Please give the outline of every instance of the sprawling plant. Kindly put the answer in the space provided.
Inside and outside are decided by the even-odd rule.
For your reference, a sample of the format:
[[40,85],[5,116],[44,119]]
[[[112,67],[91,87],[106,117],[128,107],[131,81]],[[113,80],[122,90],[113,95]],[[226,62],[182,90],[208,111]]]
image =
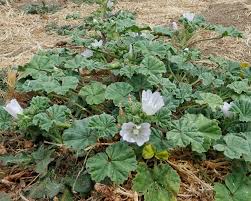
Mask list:
[[[0,158],[6,165],[19,164],[34,164],[36,172],[40,175],[40,180],[27,192],[32,198],[53,197],[59,193],[70,195],[68,187],[84,196],[92,189],[94,182],[110,185],[122,185],[132,180],[132,188],[147,201],[160,201],[175,200],[180,188],[180,178],[178,174],[168,162],[168,158],[174,149],[186,148],[201,156],[208,157],[208,151],[225,155],[227,161],[235,161],[239,168],[234,167],[232,173],[225,179],[225,184],[219,183],[215,185],[216,201],[224,201],[227,193],[228,200],[247,200],[251,193],[250,173],[248,164],[251,160],[251,103],[250,72],[249,65],[215,56],[202,54],[199,49],[194,48],[194,44],[204,40],[196,41],[194,37],[200,29],[212,30],[219,35],[211,40],[226,37],[242,37],[241,33],[234,28],[211,24],[205,21],[203,17],[186,12],[180,19],[178,25],[175,23],[170,26],[157,26],[137,25],[134,14],[124,11],[112,12],[113,1],[99,0],[100,8],[90,16],[79,26],[66,32],[72,37],[71,46],[77,48],[81,47],[81,52],[65,48],[40,51],[25,65],[18,68],[18,81],[16,85],[16,92],[31,97],[23,109],[16,100],[12,100],[0,110],[0,129],[7,131],[13,130],[40,145],[33,153],[21,152],[16,155],[7,155]],[[68,164],[69,156],[63,156],[66,151],[82,163],[78,165]],[[68,167],[63,177],[56,171],[61,164]]]

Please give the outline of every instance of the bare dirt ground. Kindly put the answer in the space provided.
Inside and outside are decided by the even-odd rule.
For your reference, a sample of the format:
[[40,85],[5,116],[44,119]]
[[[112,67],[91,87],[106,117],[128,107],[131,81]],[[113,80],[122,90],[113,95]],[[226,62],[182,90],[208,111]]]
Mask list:
[[[230,59],[236,59],[242,61],[251,62],[251,0],[119,0],[117,7],[119,9],[127,9],[134,11],[138,14],[138,21],[143,23],[158,24],[168,24],[172,21],[175,21],[180,15],[186,11],[190,11],[205,16],[208,21],[221,24],[228,26],[234,25],[246,34],[244,39],[234,39],[228,38],[218,41],[211,41],[201,44],[197,44],[207,53],[214,54],[216,53]],[[43,15],[27,15],[17,9],[30,2],[36,2],[33,0],[20,0],[10,5],[0,6],[0,67],[5,67],[25,64],[38,49],[54,47],[58,42],[66,40],[68,38],[48,33],[45,29],[46,25],[53,22],[62,25],[69,23],[65,18],[66,15],[75,12],[79,12],[82,16],[86,16],[95,9],[95,6],[87,5],[86,4],[79,6],[65,0],[52,1],[63,5],[63,9],[53,14]],[[209,33],[203,33],[205,36]],[[78,23],[77,19],[74,23]]]

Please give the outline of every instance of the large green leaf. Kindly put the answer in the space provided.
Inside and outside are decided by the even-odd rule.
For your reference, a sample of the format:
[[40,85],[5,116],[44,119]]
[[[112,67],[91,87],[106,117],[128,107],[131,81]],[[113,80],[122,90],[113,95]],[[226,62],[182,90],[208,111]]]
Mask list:
[[33,124],[37,125],[42,129],[47,131],[54,126],[64,127],[68,127],[69,123],[68,125],[67,119],[71,112],[70,109],[63,105],[53,105],[53,106],[47,109],[46,112],[35,115],[33,119]]
[[140,41],[135,44],[135,48],[137,51],[141,51],[142,55],[147,56],[157,56],[161,58],[164,58],[167,53],[167,49],[163,43],[158,41],[149,41],[143,40],[145,41]]
[[209,143],[211,139],[219,139],[221,135],[221,130],[216,120],[212,120],[207,118],[201,114],[197,115],[193,114],[185,114],[181,119],[173,121],[173,128],[171,131],[167,132],[167,139],[169,140],[173,147],[185,147],[191,144],[192,150],[200,153],[202,152],[206,152],[208,148],[209,147],[204,147],[204,143],[209,141]]
[[248,83],[248,79],[243,79],[245,80],[237,81],[236,81],[232,83],[227,85],[228,88],[233,89],[236,93],[241,94],[243,92],[248,92],[250,87]]
[[206,104],[211,108],[213,112],[216,112],[216,109],[221,107],[223,105],[223,101],[220,96],[216,95],[217,94],[207,93],[200,93],[200,99],[195,101],[197,103],[201,105]]
[[242,98],[239,100],[234,101],[230,109],[231,112],[233,112],[239,116],[239,120],[245,122],[250,122],[251,120],[251,102],[250,98]]
[[175,201],[180,187],[180,179],[176,171],[172,169],[169,165],[165,164],[162,164],[158,166],[155,165],[153,169],[149,169],[146,165],[142,163],[143,164],[139,164],[137,170],[137,174],[133,181],[133,189],[139,193],[143,193],[145,201]]
[[41,74],[46,76],[47,72],[52,72],[54,69],[54,62],[51,58],[47,56],[35,55],[30,62],[23,68],[25,69],[21,69],[21,71],[23,70],[21,77],[26,77],[29,75],[33,77],[34,78],[38,78]]
[[55,88],[53,91],[58,94],[63,95],[64,95],[71,89],[75,90],[77,86],[79,81],[76,77],[72,76],[66,76],[61,79],[61,83],[59,87]]
[[30,164],[28,163],[32,162],[32,157],[26,153],[21,152],[14,155],[6,155],[0,156],[0,162],[5,165],[9,165],[16,164],[18,165],[23,164]]
[[41,175],[41,176],[45,176],[47,172],[48,168],[48,165],[55,159],[52,157],[52,153],[55,151],[52,149],[45,149],[44,146],[42,146],[37,150],[31,154],[34,161],[36,162],[35,171]]
[[116,122],[115,118],[113,116],[103,113],[104,114],[92,116],[90,119],[89,124],[89,128],[95,132],[93,133],[98,133],[96,134],[100,137],[106,138],[113,137],[118,131],[118,129],[115,122]]
[[218,151],[223,151],[225,156],[226,156],[231,159],[238,159],[243,158],[247,161],[251,161],[251,132],[247,132],[245,133],[232,133],[228,134],[223,137],[223,142],[214,145],[214,149]]
[[129,146],[124,143],[117,143],[108,147],[105,152],[99,153],[94,156],[89,158],[86,165],[88,171],[91,175],[92,179],[96,181],[97,182],[99,182],[103,180],[107,177],[117,184],[120,184],[124,182],[127,178],[130,172],[135,170],[137,165],[136,157],[133,150]]
[[97,138],[95,134],[91,132],[90,128],[88,127],[88,123],[89,123],[87,119],[82,119],[84,120],[75,120],[70,128],[64,131],[63,136],[63,140],[65,145],[77,151],[83,149],[84,149],[88,146],[96,143]]
[[11,201],[12,200],[10,195],[4,192],[0,192],[0,201]]
[[29,192],[29,197],[36,199],[45,198],[52,198],[58,194],[63,189],[63,185],[54,181],[53,181],[49,178],[44,178],[46,179],[37,182],[33,185]]
[[90,84],[85,86],[80,90],[79,95],[82,96],[86,97],[86,102],[90,105],[99,104],[104,102],[105,100],[105,94],[106,86],[99,82],[94,82]]
[[3,131],[9,130],[11,128],[12,120],[11,116],[1,107],[0,108],[0,130]]
[[117,82],[109,85],[106,89],[105,95],[106,99],[111,100],[113,100],[114,104],[118,106],[118,105],[122,104],[123,105],[127,103],[128,102],[128,98],[129,94],[133,91],[133,87],[129,84],[124,82]]
[[92,182],[90,174],[89,174],[85,171],[79,174],[78,178],[77,179],[77,175],[70,172],[70,175],[65,178],[65,184],[72,187],[72,191],[75,192],[81,193],[82,194],[86,194],[90,192],[93,188],[93,182]]
[[155,26],[157,27],[153,27],[153,29],[154,33],[158,35],[162,35],[172,37],[172,36],[174,33],[174,32],[170,27],[166,26]]
[[[180,100],[181,104],[182,103],[185,101],[190,101],[193,93],[192,89],[192,85],[185,83],[180,82],[174,93],[175,97]],[[168,89],[165,86],[164,90]]]
[[65,68],[73,69],[77,69],[83,67],[83,66],[85,62],[86,61],[84,57],[80,55],[76,55],[73,59],[69,60],[65,63]]
[[40,76],[35,80],[26,80],[22,87],[23,90],[27,92],[34,91],[44,91],[48,93],[54,92],[61,95],[65,95],[70,89],[76,89],[77,86],[79,81],[78,80],[76,77],[72,76],[65,76],[60,79],[60,81],[59,81],[53,78],[55,77],[49,76]]
[[138,71],[144,75],[149,75],[154,74],[156,75],[161,74],[166,72],[166,68],[164,63],[156,57],[152,56],[146,56],[141,63],[141,67]]
[[251,197],[251,176],[246,176],[246,172],[241,169],[234,169],[234,172],[233,172],[226,177],[225,181],[225,185],[220,183],[216,183],[214,187],[215,193],[216,191],[215,200],[218,201],[249,201]]
[[30,103],[30,107],[28,109],[29,113],[35,114],[36,113],[46,110],[48,107],[49,109],[50,104],[48,103],[50,103],[50,99],[46,97],[40,96],[35,96],[37,97],[33,97]]

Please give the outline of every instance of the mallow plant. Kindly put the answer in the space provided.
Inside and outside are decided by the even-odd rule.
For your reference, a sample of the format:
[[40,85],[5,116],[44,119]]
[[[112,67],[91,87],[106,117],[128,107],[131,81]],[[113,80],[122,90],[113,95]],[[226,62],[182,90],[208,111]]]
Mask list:
[[18,76],[15,90],[19,97],[24,95],[28,101],[22,102],[17,97],[7,101],[0,109],[0,127],[3,133],[14,132],[26,139],[32,140],[35,145],[32,149],[19,152],[15,155],[3,155],[0,159],[6,166],[16,165],[34,167],[34,171],[40,178],[23,192],[25,196],[36,199],[59,197],[89,197],[95,183],[100,183],[114,187],[125,186],[146,201],[174,201],[179,194],[181,179],[178,172],[170,165],[169,157],[175,157],[172,151],[183,149],[192,153],[201,160],[224,155],[225,159],[234,165],[225,182],[209,183],[216,188],[215,201],[232,200],[247,200],[251,195],[250,163],[251,159],[251,110],[250,65],[216,56],[205,54],[193,46],[197,41],[190,42],[201,29],[217,32],[219,40],[224,37],[242,37],[241,33],[233,27],[225,27],[208,23],[204,18],[192,13],[184,13],[178,21],[169,26],[156,26],[140,25],[136,22],[134,14],[126,11],[113,11],[114,1],[99,0],[100,8],[85,19],[81,26],[83,31],[70,33],[72,47],[80,47],[72,49],[63,48],[39,51],[27,64],[18,67]]

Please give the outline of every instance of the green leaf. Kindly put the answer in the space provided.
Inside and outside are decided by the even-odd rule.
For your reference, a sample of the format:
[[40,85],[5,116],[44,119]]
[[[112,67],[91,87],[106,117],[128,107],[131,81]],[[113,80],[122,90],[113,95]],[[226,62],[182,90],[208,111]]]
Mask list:
[[152,56],[148,56],[146,57],[145,57],[141,63],[141,69],[140,67],[139,72],[143,74],[143,75],[160,74],[164,73],[166,72],[166,68],[164,63],[156,57]]
[[[86,173],[85,173],[80,174],[80,175],[76,181],[75,183],[75,176],[74,179],[75,185],[73,190],[80,193],[89,193],[92,189],[93,182],[92,181],[90,175]],[[73,183],[72,186],[73,188]]]
[[169,27],[165,26],[155,26],[157,27],[153,27],[153,29],[154,33],[158,35],[162,35],[172,37],[174,32]]
[[35,80],[26,80],[24,84],[23,83],[22,88],[25,92],[38,91],[44,91],[48,93],[50,93],[54,92],[61,95],[65,95],[70,89],[76,89],[77,86],[79,81],[78,80],[76,77],[72,76],[65,76],[61,78],[60,82],[53,77],[51,76],[40,76]]
[[169,165],[166,164],[162,164],[158,166],[154,166],[154,168],[152,169],[148,169],[146,165],[141,163],[140,165],[139,163],[137,170],[137,174],[133,181],[133,189],[138,192],[144,194],[144,200],[147,201],[172,201],[176,200],[176,197],[179,191],[180,185],[180,179],[176,171],[172,169]]
[[225,185],[218,183],[217,182],[214,186],[214,191],[216,192],[215,199],[217,201],[233,201],[233,199],[231,197],[230,193],[226,187]]
[[69,60],[65,63],[65,68],[73,69],[77,69],[83,67],[84,63],[85,63],[85,59],[84,57],[80,55],[76,55],[73,59]]
[[44,178],[46,179],[37,182],[33,185],[29,193],[29,197],[36,199],[45,198],[53,198],[55,196],[62,190],[63,186],[62,184],[57,183],[57,182],[52,180],[49,178]]
[[90,128],[88,126],[89,123],[87,119],[82,119],[84,120],[75,120],[70,128],[64,131],[63,136],[63,140],[65,145],[77,151],[83,149],[84,149],[89,146],[96,143],[97,138],[95,134],[91,132]]
[[223,101],[221,97],[215,94],[209,93],[200,93],[200,100],[196,100],[195,102],[201,105],[206,104],[211,108],[213,112],[216,112],[216,109],[221,107],[223,105]]
[[133,78],[131,77],[135,74],[139,74],[138,73],[140,67],[136,65],[130,66],[132,65],[128,65],[123,67],[119,70],[119,73],[121,76],[125,76],[129,78]]
[[78,172],[75,173],[69,172],[69,175],[64,178],[64,181],[65,185],[70,186],[73,192],[77,192],[81,194],[81,195],[85,195],[89,193],[90,193],[91,190],[93,190],[93,181],[91,180],[91,176],[85,171],[81,172],[78,176],[79,169]]
[[151,41],[143,40],[145,41],[140,41],[135,44],[135,48],[137,51],[141,51],[142,55],[149,57],[150,56],[157,56],[161,58],[164,58],[167,53],[168,50],[163,43],[164,42],[156,41]]
[[167,78],[164,78],[160,75],[155,75],[151,74],[153,75],[148,76],[147,80],[150,84],[154,86],[159,87],[166,90],[171,92],[172,91],[176,90],[177,86],[173,83]]
[[136,157],[133,150],[129,146],[124,143],[117,143],[108,147],[105,152],[99,153],[92,157],[88,159],[86,166],[88,171],[91,175],[92,179],[96,181],[96,182],[100,182],[106,178],[107,177],[108,177],[114,182],[117,184],[121,184],[122,183],[127,179],[130,172],[135,170],[137,164]]
[[71,192],[68,188],[65,188],[64,193],[63,191],[62,199],[61,197],[60,201],[74,201],[73,196]]
[[193,93],[192,90],[192,85],[185,83],[180,82],[178,88],[176,89],[174,94],[177,99],[180,99],[180,103],[183,103],[185,101],[190,101]]
[[237,28],[230,26],[232,27],[224,27],[221,25],[215,25],[215,31],[219,33],[223,37],[229,36],[234,37],[242,37],[242,33],[236,29]]
[[241,169],[234,169],[232,173],[227,176],[225,180],[225,186],[224,184],[216,183],[214,187],[215,193],[216,191],[215,200],[218,201],[246,201],[250,200],[251,194],[251,176],[246,176],[246,172]]
[[23,67],[25,68],[20,70],[24,72],[21,75],[21,77],[26,77],[29,75],[33,77],[34,78],[38,78],[41,74],[46,76],[47,72],[52,72],[54,69],[54,62],[51,58],[47,56],[35,55],[30,62],[30,63]]
[[12,201],[11,196],[8,194],[4,192],[0,192],[0,201]]
[[85,97],[86,97],[86,102],[90,105],[100,104],[104,102],[105,100],[105,94],[106,86],[99,82],[94,82],[90,84],[85,86],[80,90],[79,95]]
[[201,114],[197,115],[193,114],[185,114],[181,119],[173,121],[173,129],[167,133],[167,138],[173,146],[185,147],[191,144],[192,150],[197,152],[200,153],[205,152],[208,150],[202,145],[207,141],[213,139],[219,139],[221,135],[221,131],[216,120],[212,120],[205,117]]
[[4,165],[8,165],[17,164],[17,165],[24,164],[28,164],[32,161],[32,157],[26,153],[20,152],[22,153],[18,153],[15,155],[8,155],[0,156],[0,162],[4,164]]
[[77,78],[73,76],[66,76],[61,79],[61,85],[53,90],[56,93],[61,95],[65,95],[71,88],[72,90],[76,89],[77,86],[79,81],[78,78]]
[[152,127],[151,132],[149,143],[153,145],[156,151],[157,152],[161,152],[166,150],[170,148],[171,148],[171,144],[170,143],[166,138],[161,131],[153,128]]
[[47,174],[48,166],[54,159],[52,156],[51,158],[51,156],[54,151],[53,149],[45,149],[44,146],[40,146],[39,149],[31,154],[33,159],[36,162],[35,171],[41,175],[42,177],[46,175]]
[[245,80],[237,81],[236,81],[232,83],[227,85],[227,87],[235,91],[236,93],[241,94],[243,92],[248,92],[250,88],[249,84],[248,83],[248,79],[243,79]]
[[11,129],[12,121],[12,119],[10,115],[1,107],[0,108],[0,130],[2,131],[6,131]]
[[155,151],[153,146],[150,144],[148,144],[144,146],[143,150],[142,155],[144,159],[150,159],[155,155]]
[[103,113],[104,114],[92,116],[90,119],[89,124],[89,128],[93,130],[99,137],[106,138],[113,137],[118,131],[118,129],[115,122],[116,122],[115,118],[113,116]]
[[251,100],[248,98],[241,98],[241,99],[234,101],[230,109],[230,111],[238,115],[240,121],[246,122],[250,122],[251,120]]
[[159,126],[163,128],[169,127],[170,126],[171,118],[171,112],[169,108],[165,107],[163,107],[156,115],[155,113],[155,117],[154,122]]
[[116,106],[119,106],[120,104],[124,105],[128,102],[128,98],[129,94],[133,91],[133,87],[129,84],[124,82],[117,82],[112,84],[111,84],[106,88],[105,95],[106,99],[110,100],[114,100],[113,101]]
[[224,142],[214,145],[214,149],[218,151],[223,151],[225,156],[226,156],[231,159],[239,159],[243,156],[246,161],[251,161],[250,157],[249,157],[251,153],[251,132],[248,132],[244,133],[232,133],[228,134],[223,137]]
[[54,92],[54,90],[60,86],[59,82],[53,78],[49,76],[43,75],[41,75],[37,77],[36,80],[26,80],[24,84],[23,83],[22,88],[25,92],[38,91],[46,91],[48,93]]
[[69,114],[70,116],[71,111],[66,106],[62,105],[53,105],[53,106],[47,109],[45,113],[40,113],[34,116],[33,120],[33,124],[37,125],[42,129],[47,131],[47,132],[54,126],[64,127],[68,127],[69,125],[67,121]]
[[35,96],[37,97],[33,97],[30,103],[30,108],[32,108],[33,112],[36,113],[40,111],[46,110],[50,105],[49,102],[50,104],[50,99],[46,97],[40,96]]

